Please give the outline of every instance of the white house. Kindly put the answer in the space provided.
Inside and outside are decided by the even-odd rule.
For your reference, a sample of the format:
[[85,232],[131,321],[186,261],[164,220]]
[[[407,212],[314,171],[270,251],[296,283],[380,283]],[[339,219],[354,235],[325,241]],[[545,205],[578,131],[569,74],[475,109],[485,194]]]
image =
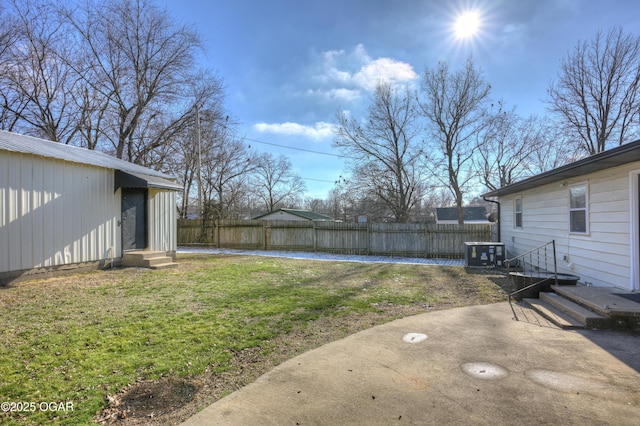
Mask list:
[[573,274],[580,277],[580,283],[604,287],[615,287],[626,290],[640,291],[640,144],[639,140],[577,161],[485,194],[484,198],[496,198],[499,203],[500,239],[505,245],[510,257],[521,254],[552,240],[556,241],[556,259],[559,273]]
[[112,157],[106,154],[0,130],[0,283],[7,282],[23,275],[64,270],[75,267],[99,268],[119,263],[125,252],[138,249],[158,251],[174,258],[177,246],[176,191],[182,189],[171,176]]

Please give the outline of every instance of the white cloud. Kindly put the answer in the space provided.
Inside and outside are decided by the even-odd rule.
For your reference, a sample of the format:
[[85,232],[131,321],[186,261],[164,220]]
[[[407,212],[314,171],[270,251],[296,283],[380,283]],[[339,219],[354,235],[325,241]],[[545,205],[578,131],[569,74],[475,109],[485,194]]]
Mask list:
[[315,75],[313,79],[323,87],[309,91],[309,93],[330,100],[338,100],[351,102],[361,99],[363,91],[373,91],[379,82],[388,82],[395,85],[403,85],[412,84],[419,77],[410,64],[386,57],[372,59],[362,44],[358,44],[352,52],[348,53],[343,50],[335,50],[322,52],[320,69]]
[[312,96],[318,96],[324,98],[329,101],[338,101],[353,102],[359,100],[362,96],[361,91],[355,89],[337,88],[339,89],[319,90],[308,90],[307,93]]
[[410,64],[399,62],[389,58],[379,58],[364,65],[353,77],[354,82],[369,91],[373,91],[379,82],[389,82],[393,84],[400,84],[409,83],[419,78]]
[[355,48],[353,53],[353,57],[364,63],[371,61],[371,58],[366,50],[366,49],[362,43],[359,43]]
[[318,122],[313,126],[304,125],[292,122],[276,123],[262,123],[264,122],[253,125],[254,129],[263,133],[270,133],[291,136],[301,136],[317,140],[325,139],[333,136],[334,132],[334,125],[326,122]]

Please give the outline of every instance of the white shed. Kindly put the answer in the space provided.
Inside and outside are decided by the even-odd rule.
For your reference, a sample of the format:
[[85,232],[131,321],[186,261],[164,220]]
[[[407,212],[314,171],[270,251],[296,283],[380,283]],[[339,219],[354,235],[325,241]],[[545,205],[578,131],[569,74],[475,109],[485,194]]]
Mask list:
[[595,286],[612,287],[633,291],[640,291],[640,141],[635,141],[487,193],[484,197],[497,197],[500,209],[500,238],[510,255],[519,255],[555,239],[558,272],[577,275],[581,283]]
[[24,275],[55,272],[78,267],[97,268],[120,264],[125,252],[139,249],[158,251],[174,259],[177,246],[177,234],[176,191],[182,189],[171,176],[97,152],[0,130],[0,283],[7,282]]

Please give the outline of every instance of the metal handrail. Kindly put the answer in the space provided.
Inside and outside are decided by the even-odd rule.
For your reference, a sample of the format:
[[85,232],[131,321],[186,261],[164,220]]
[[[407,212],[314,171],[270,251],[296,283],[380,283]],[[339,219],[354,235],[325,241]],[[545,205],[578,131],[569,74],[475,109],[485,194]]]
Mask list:
[[[527,266],[526,257],[529,256],[529,263],[532,269],[535,268],[536,272],[539,273],[543,271],[552,275],[556,285],[558,285],[557,263],[556,254],[555,239],[550,242],[544,244],[514,258],[505,260],[507,267],[507,273],[509,273],[509,269],[512,262],[516,261],[518,265],[522,259],[523,271],[523,277],[526,277],[527,273]],[[549,277],[509,293],[509,303],[511,300],[512,296],[540,285],[552,279],[552,277]],[[549,264],[547,250],[550,245],[552,247],[553,265],[553,272],[548,270]],[[541,268],[541,260],[540,262],[541,251],[543,254],[544,268]],[[537,261],[534,265],[533,258],[534,253],[536,255]]]

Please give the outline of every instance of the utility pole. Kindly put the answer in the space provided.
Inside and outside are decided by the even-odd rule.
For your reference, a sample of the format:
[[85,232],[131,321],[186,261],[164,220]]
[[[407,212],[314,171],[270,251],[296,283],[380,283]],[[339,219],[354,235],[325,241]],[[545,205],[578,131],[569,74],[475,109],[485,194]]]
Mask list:
[[201,166],[201,132],[200,127],[199,108],[197,103],[195,108],[196,116],[196,122],[197,148],[197,153],[198,157],[197,166],[198,192],[198,213],[204,222],[204,219],[202,205],[202,189]]

